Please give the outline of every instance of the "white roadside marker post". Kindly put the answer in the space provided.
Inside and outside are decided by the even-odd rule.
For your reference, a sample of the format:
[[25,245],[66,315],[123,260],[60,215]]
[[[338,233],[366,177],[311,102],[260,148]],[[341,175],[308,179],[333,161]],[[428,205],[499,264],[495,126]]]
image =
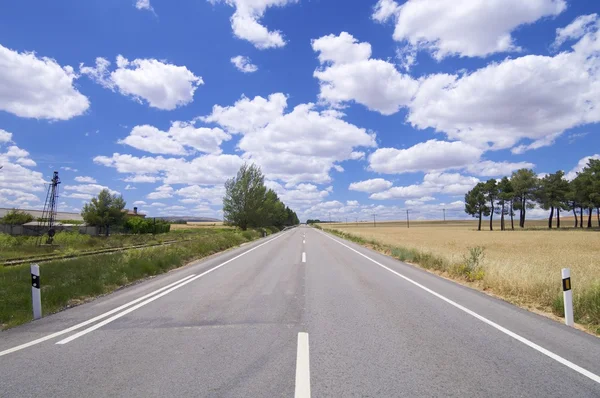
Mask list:
[[574,326],[573,308],[572,297],[571,283],[570,274],[570,268],[562,268],[562,276],[563,298],[564,303],[565,323],[568,326]]
[[42,316],[41,295],[41,291],[39,265],[37,264],[31,264],[30,269],[31,269],[32,291],[32,295],[33,315],[34,319],[40,319]]

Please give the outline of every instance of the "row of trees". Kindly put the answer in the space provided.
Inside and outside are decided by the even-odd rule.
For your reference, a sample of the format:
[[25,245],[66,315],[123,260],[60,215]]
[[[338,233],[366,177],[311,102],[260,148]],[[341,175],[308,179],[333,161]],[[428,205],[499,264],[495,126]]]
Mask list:
[[258,166],[245,164],[241,167],[236,176],[228,180],[225,184],[226,191],[223,202],[224,221],[228,224],[236,226],[242,229],[272,226],[280,228],[300,224],[296,213],[283,204],[272,189],[267,189],[264,184],[264,176]]
[[600,160],[590,159],[587,166],[571,181],[566,180],[562,170],[539,179],[532,170],[522,169],[512,173],[510,178],[504,177],[500,180],[493,179],[479,183],[465,195],[465,212],[474,217],[479,217],[479,230],[481,230],[482,216],[490,217],[490,230],[493,230],[493,219],[495,214],[499,214],[501,231],[506,229],[505,216],[510,216],[511,227],[514,231],[514,219],[515,211],[519,212],[519,226],[524,229],[527,209],[532,209],[537,205],[544,209],[549,210],[548,227],[552,228],[554,215],[556,214],[556,227],[560,228],[560,211],[572,211],[575,219],[575,227],[583,228],[585,211],[587,215],[587,228],[592,228],[592,219],[593,209],[597,211],[598,224],[600,228]]

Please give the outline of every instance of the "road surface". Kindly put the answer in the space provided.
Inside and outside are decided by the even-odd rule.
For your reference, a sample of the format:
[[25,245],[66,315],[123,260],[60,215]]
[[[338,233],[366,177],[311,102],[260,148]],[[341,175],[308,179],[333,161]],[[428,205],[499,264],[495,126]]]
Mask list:
[[115,396],[138,397],[406,397],[426,396],[537,397],[599,397],[600,389],[600,339],[523,310],[359,246],[308,227],[299,227],[205,260],[74,308],[0,334],[0,397],[98,397]]

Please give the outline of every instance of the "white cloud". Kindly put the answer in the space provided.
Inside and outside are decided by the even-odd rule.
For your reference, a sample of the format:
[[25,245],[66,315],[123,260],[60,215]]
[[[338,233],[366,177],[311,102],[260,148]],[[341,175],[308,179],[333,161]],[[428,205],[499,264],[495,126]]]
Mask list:
[[381,178],[373,179],[357,182],[351,183],[348,189],[352,191],[356,191],[370,193],[374,193],[384,191],[392,187],[393,183]]
[[232,106],[228,107],[214,106],[211,115],[200,118],[200,120],[217,123],[230,133],[240,133],[244,135],[238,143],[238,148],[244,152],[242,158],[259,164],[268,178],[281,180],[294,184],[301,182],[325,183],[331,181],[330,172],[337,162],[358,158],[365,154],[354,151],[355,147],[376,147],[374,135],[370,134],[365,130],[342,120],[343,113],[329,110],[318,111],[314,104],[300,104],[288,113],[284,113],[287,106],[287,97],[281,93],[274,93],[266,99],[262,97],[249,98],[243,97]]
[[118,191],[113,190],[108,187],[97,184],[80,184],[78,185],[68,185],[64,186],[65,194],[61,195],[64,197],[67,197],[88,200],[99,194],[103,189],[108,189],[111,195],[121,195]]
[[69,167],[71,166],[61,166],[60,169],[67,171],[74,172],[78,172],[79,170],[75,168]]
[[167,205],[163,203],[158,202],[154,202],[149,205],[149,206],[154,207],[166,207]]
[[224,185],[201,186],[197,185],[191,185],[177,190],[175,193],[180,198],[180,202],[187,204],[192,204],[208,206],[217,205],[221,205],[225,192]]
[[359,202],[355,200],[348,200],[346,203],[347,206],[353,206],[351,207],[359,206]]
[[155,183],[159,178],[155,176],[151,176],[142,174],[138,174],[131,176],[124,179],[125,182],[142,183]]
[[240,133],[245,134],[264,127],[269,123],[282,115],[287,106],[287,97],[281,93],[274,93],[265,98],[258,96],[251,100],[244,95],[232,106],[224,107],[217,105],[214,106],[211,114],[207,116],[198,118],[207,123],[216,123],[220,125],[230,133]]
[[572,170],[565,174],[565,178],[570,181],[576,178],[577,177],[577,173],[582,171],[587,165],[590,159],[600,159],[600,154],[594,154],[594,155],[584,157],[584,158],[580,159],[577,165]]
[[42,174],[29,168],[35,166],[35,162],[27,157],[29,153],[13,145],[5,149],[6,153],[2,148],[2,144],[11,142],[12,135],[4,130],[0,130],[0,165],[2,168],[0,171],[0,207],[17,207],[21,208],[30,207],[38,207],[41,203],[39,198],[35,193],[45,191],[44,179]]
[[77,76],[71,66],[62,67],[53,59],[46,57],[38,57],[34,52],[16,52],[0,45],[0,109],[20,117],[29,118],[57,120],[67,120],[83,114],[89,107],[89,100],[76,89],[73,84]]
[[188,161],[182,158],[148,157],[150,156],[138,157],[127,154],[114,153],[112,157],[98,156],[93,159],[95,163],[116,169],[119,173],[130,174],[124,181],[137,183],[162,181],[166,184],[222,184],[228,178],[236,174],[239,168],[245,161],[236,155],[221,154],[217,155],[203,155]]
[[177,121],[172,123],[170,129],[166,132],[162,131],[155,127],[149,125],[135,126],[131,131],[129,136],[119,142],[150,153],[159,154],[188,155],[194,152],[186,149],[188,147],[201,152],[217,154],[222,152],[220,146],[223,141],[231,140],[231,136],[219,128],[208,128],[204,127],[196,128],[193,123],[189,123]]
[[512,172],[523,168],[528,169],[534,168],[535,164],[528,162],[521,162],[513,163],[504,161],[502,162],[497,162],[485,160],[470,165],[464,168],[467,172],[478,176],[495,177],[510,176]]
[[150,3],[150,0],[137,0],[135,6],[138,10],[146,10],[154,12],[154,10]]
[[12,133],[6,131],[2,129],[0,129],[0,144],[10,142],[12,139]]
[[231,63],[240,71],[244,73],[252,73],[257,71],[258,67],[254,64],[253,65],[249,57],[239,55],[231,58]]
[[178,107],[186,105],[192,102],[196,89],[204,83],[201,77],[196,76],[186,67],[167,63],[154,59],[137,59],[130,61],[120,55],[117,58],[117,69],[109,72],[110,62],[103,58],[97,58],[95,67],[80,66],[80,72],[105,87],[113,90],[118,89],[121,94],[132,97],[140,103],[144,100],[152,107],[164,110],[172,110]]
[[569,25],[563,28],[558,28],[556,31],[556,38],[553,47],[558,48],[564,43],[569,40],[575,40],[579,39],[585,35],[593,32],[599,28],[597,27],[598,21],[598,14],[591,14],[589,15],[583,15],[578,17]]
[[319,80],[320,88],[319,98],[324,102],[337,106],[342,106],[345,102],[354,101],[363,105],[372,110],[388,115],[395,113],[403,106],[407,106],[418,88],[418,83],[411,76],[400,74],[393,64],[379,59],[371,59],[371,45],[367,43],[360,43],[350,34],[343,32],[339,35],[328,35],[312,41],[312,48],[318,55],[321,66],[312,75]]
[[425,175],[422,183],[417,185],[394,187],[382,192],[372,194],[369,199],[380,200],[385,200],[402,198],[403,199],[410,199],[419,198],[437,193],[441,193],[451,195],[461,195],[465,193],[478,183],[479,179],[472,177],[465,176],[455,173],[430,173]]
[[434,140],[430,140],[415,145],[407,149],[383,148],[376,150],[369,158],[369,169],[378,173],[396,174],[421,171],[444,170],[444,169],[461,167],[479,160],[483,151],[472,146],[459,141],[449,142]]
[[326,189],[324,190],[313,184],[299,184],[293,187],[285,188],[280,184],[274,181],[267,180],[265,184],[268,188],[273,189],[278,195],[281,200],[289,207],[297,211],[305,209],[318,203],[329,196],[330,192]]
[[77,182],[84,183],[89,183],[94,184],[98,181],[92,177],[86,176],[78,176],[73,179]]
[[147,195],[146,198],[149,199],[155,200],[160,199],[165,199],[172,198],[174,190],[171,186],[167,185],[163,185],[158,187],[157,187],[155,191]]
[[143,201],[137,200],[139,201],[136,201],[132,204],[138,206],[146,205],[148,204],[144,201]]
[[299,0],[207,0],[214,4],[221,1],[236,9],[231,19],[231,25],[235,36],[241,39],[251,42],[256,48],[260,49],[277,48],[285,46],[286,43],[280,31],[270,31],[259,22],[268,7],[278,6],[282,7],[296,2]]
[[422,81],[419,91],[411,105],[408,120],[415,128],[433,128],[449,137],[485,149],[508,149],[525,140],[522,144],[512,150],[516,153],[549,145],[567,129],[600,121],[600,98],[596,95],[600,88],[600,59],[598,55],[599,42],[597,30],[586,34],[573,47],[573,51],[560,53],[553,57],[532,55],[491,64],[484,68],[463,76],[439,74],[430,76]]
[[405,203],[406,206],[421,206],[426,202],[430,201],[434,201],[437,200],[433,197],[429,196],[425,196],[420,198],[410,200],[406,200]]
[[127,184],[125,188],[125,190],[134,190],[138,189],[136,187],[129,184]]
[[407,42],[412,46],[427,50],[438,60],[451,55],[481,57],[500,52],[517,51],[522,50],[514,41],[511,33],[520,26],[533,23],[544,17],[556,16],[566,9],[567,3],[563,0],[504,0],[500,1],[470,0],[409,0],[401,5],[389,0],[380,0],[374,9],[373,18],[381,23],[394,16],[395,28],[393,37],[396,41]]

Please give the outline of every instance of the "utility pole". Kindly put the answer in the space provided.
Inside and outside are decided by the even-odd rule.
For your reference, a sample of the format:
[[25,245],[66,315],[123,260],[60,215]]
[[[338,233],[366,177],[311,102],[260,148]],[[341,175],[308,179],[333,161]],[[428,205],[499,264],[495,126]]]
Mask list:
[[358,226],[358,217],[356,217],[356,226]]
[[329,211],[329,222],[332,223],[331,214]]
[[348,223],[348,217],[346,217],[346,226]]
[[374,226],[375,228],[376,226],[376,216],[377,215],[373,214]]
[[444,207],[443,212],[443,219],[444,223],[446,220],[446,215],[445,214],[446,210]]
[[407,228],[410,228],[409,217],[409,209],[406,210],[407,222]]

